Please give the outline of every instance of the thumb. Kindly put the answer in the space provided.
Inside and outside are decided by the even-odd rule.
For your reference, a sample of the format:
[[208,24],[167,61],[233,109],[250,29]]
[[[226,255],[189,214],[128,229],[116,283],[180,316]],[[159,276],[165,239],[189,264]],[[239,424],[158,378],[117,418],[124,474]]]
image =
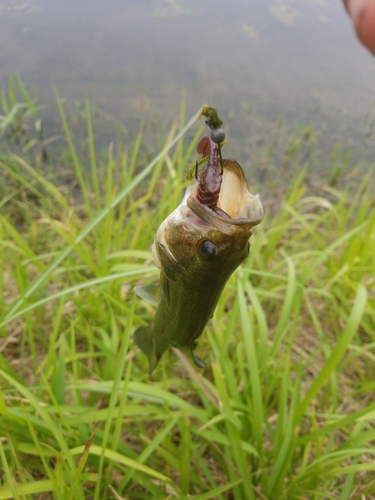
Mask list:
[[370,51],[375,56],[375,0],[344,0],[345,7],[352,19],[356,33],[359,39]]

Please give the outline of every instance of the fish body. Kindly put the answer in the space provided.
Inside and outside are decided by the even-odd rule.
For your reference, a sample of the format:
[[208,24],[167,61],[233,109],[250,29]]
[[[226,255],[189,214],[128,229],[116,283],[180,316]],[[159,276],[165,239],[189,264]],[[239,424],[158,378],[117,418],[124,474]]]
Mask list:
[[169,346],[190,350],[197,365],[201,367],[206,365],[193,352],[196,342],[213,313],[225,285],[232,273],[246,258],[249,252],[249,240],[253,227],[261,222],[263,215],[263,209],[258,195],[250,194],[242,168],[235,160],[223,159],[223,169],[220,190],[216,206],[211,208],[200,201],[198,194],[202,177],[194,178],[187,190],[180,205],[164,220],[157,231],[152,250],[153,258],[160,271],[160,287],[155,286],[137,287],[136,292],[140,296],[158,305],[152,324],[148,327],[140,327],[134,334],[135,342],[148,357],[150,374],[153,371],[163,353]]

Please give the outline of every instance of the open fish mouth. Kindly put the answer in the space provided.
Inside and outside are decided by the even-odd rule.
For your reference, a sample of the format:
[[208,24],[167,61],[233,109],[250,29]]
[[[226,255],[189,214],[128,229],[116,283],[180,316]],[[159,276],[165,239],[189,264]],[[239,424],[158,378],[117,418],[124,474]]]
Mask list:
[[250,228],[258,224],[262,221],[264,215],[264,211],[258,195],[252,195],[249,190],[247,182],[243,171],[241,167],[236,161],[229,159],[223,159],[223,172],[221,188],[217,204],[218,211],[213,210],[199,201],[197,194],[199,182],[197,181],[191,185],[187,192],[188,196],[186,201],[188,206],[199,218],[225,232],[225,226],[243,226]]

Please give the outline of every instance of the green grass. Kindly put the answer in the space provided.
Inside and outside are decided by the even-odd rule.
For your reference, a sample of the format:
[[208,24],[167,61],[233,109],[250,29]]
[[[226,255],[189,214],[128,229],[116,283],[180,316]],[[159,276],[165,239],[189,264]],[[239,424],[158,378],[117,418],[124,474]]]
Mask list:
[[[372,171],[359,176],[360,169],[346,173],[347,159],[335,158],[325,177],[311,181],[308,164],[293,167],[300,145],[295,136],[285,147],[285,161],[280,174],[291,172],[281,197],[251,238],[252,247],[248,261],[230,278],[213,318],[199,340],[198,352],[210,365],[200,372],[180,350],[167,351],[150,380],[146,357],[133,345],[133,330],[151,321],[155,309],[136,297],[132,288],[137,284],[158,279],[149,248],[160,222],[181,202],[186,169],[194,159],[194,151],[201,128],[190,142],[184,139],[185,116],[183,108],[156,160],[142,167],[142,130],[132,147],[117,154],[97,155],[89,107],[87,103],[87,161],[80,157],[58,96],[57,100],[72,167],[68,183],[59,182],[59,171],[39,153],[26,159],[29,149],[41,151],[44,145],[25,138],[24,155],[4,151],[0,166],[0,499],[201,499],[357,499],[374,497],[375,407],[374,399],[375,379],[375,220]],[[252,192],[259,192],[266,201],[274,196],[269,186],[252,185],[253,163],[248,175]],[[18,101],[14,81],[2,99],[10,110]],[[23,86],[25,106],[37,113],[36,109]]]

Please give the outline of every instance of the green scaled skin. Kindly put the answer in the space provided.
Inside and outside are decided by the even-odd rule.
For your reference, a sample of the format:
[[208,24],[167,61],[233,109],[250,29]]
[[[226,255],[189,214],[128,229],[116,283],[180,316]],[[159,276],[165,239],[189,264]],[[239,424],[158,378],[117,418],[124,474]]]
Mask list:
[[136,293],[141,297],[158,306],[152,325],[138,328],[134,334],[135,344],[148,356],[150,373],[154,370],[164,352],[170,346],[191,351],[195,363],[202,368],[206,364],[194,354],[195,344],[213,313],[225,285],[232,273],[247,257],[249,250],[249,239],[255,226],[260,223],[263,217],[263,208],[258,195],[251,195],[241,166],[233,160],[223,159],[223,170],[219,198],[217,204],[218,212],[201,203],[197,196],[201,178],[193,178],[180,205],[165,219],[158,229],[152,248],[153,258],[160,271],[160,279],[159,283],[136,288]]

